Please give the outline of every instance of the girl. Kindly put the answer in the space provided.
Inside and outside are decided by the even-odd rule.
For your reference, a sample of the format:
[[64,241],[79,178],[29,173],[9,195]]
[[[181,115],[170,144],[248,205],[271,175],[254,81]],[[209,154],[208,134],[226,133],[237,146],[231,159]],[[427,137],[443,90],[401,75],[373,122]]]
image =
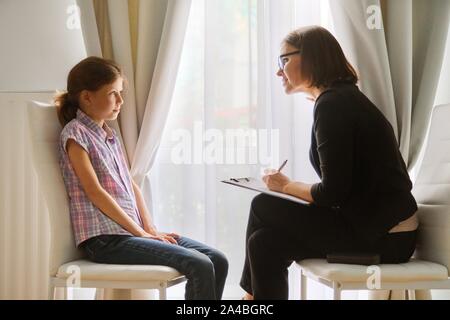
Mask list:
[[64,127],[61,133],[59,146],[60,164],[65,184],[70,200],[70,212],[76,245],[83,249],[89,259],[99,263],[165,265],[176,269],[187,277],[185,299],[221,299],[228,270],[227,258],[220,252],[203,244],[174,233],[159,232],[154,225],[138,185],[132,179],[121,146],[115,131],[106,124],[105,120],[113,120],[117,118],[123,104],[122,94],[124,82],[124,77],[119,66],[112,61],[96,57],[89,57],[78,63],[68,74],[67,92],[55,98],[59,119]]
[[286,94],[305,92],[315,101],[310,160],[322,181],[313,185],[294,181],[277,171],[268,172],[263,178],[269,189],[297,197],[311,203],[305,205],[262,194],[255,197],[251,205],[246,237],[246,258],[241,283],[242,288],[247,292],[246,299],[288,299],[287,268],[294,261],[310,258],[325,258],[327,254],[348,252],[375,253],[380,255],[382,263],[399,263],[408,261],[415,249],[416,231],[418,224],[416,215],[417,205],[411,193],[412,184],[400,153],[393,128],[376,106],[358,89],[356,72],[345,57],[339,43],[325,28],[312,26],[293,31],[283,40],[277,75],[281,78]]

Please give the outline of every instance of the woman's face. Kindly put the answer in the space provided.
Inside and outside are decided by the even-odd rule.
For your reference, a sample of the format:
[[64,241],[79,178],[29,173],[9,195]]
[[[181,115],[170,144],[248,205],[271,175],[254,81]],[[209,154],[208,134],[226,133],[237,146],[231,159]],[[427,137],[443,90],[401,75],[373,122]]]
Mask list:
[[285,43],[282,46],[280,52],[282,66],[283,64],[284,66],[282,70],[280,67],[276,74],[282,78],[282,83],[286,93],[290,94],[298,92],[305,92],[308,86],[306,81],[302,78],[300,70],[300,62],[301,56],[297,53],[291,55],[283,56],[284,55],[298,51],[299,50],[295,47]]
[[101,122],[105,120],[115,120],[119,114],[123,101],[122,97],[123,85],[123,78],[121,76],[111,84],[106,84],[96,91],[84,91],[81,98],[84,112],[97,122]]

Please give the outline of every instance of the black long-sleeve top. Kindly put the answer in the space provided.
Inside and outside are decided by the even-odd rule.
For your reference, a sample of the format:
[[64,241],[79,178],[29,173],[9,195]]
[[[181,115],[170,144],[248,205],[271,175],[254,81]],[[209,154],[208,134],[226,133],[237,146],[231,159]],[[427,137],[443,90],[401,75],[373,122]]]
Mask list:
[[335,208],[341,212],[342,218],[347,221],[358,235],[370,242],[376,241],[401,221],[413,215],[418,207],[411,193],[412,185],[403,159],[400,153],[393,129],[389,122],[373,103],[359,90],[357,86],[347,82],[337,82],[325,91],[317,98],[314,108],[314,120],[310,153],[311,162],[322,181],[313,185],[311,191],[315,205]]

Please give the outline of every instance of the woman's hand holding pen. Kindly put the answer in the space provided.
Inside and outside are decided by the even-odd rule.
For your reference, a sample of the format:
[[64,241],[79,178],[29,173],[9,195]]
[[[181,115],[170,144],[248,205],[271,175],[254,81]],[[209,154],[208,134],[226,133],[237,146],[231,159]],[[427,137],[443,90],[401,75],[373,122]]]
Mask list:
[[311,190],[312,185],[301,182],[292,181],[278,170],[270,169],[265,171],[265,175],[263,176],[263,180],[266,184],[269,190],[284,193],[298,198],[306,201],[310,203],[314,202],[312,197]]
[[288,161],[287,158],[281,165],[278,170],[272,169],[268,169],[264,170],[265,174],[262,179],[267,186],[269,190],[270,190],[283,193],[286,186],[291,182],[289,178],[281,173],[281,171],[286,165]]
[[288,177],[283,174],[278,170],[274,169],[266,169],[264,173],[266,173],[265,174],[262,179],[267,186],[269,190],[275,191],[278,192],[283,192],[284,189],[291,181]]

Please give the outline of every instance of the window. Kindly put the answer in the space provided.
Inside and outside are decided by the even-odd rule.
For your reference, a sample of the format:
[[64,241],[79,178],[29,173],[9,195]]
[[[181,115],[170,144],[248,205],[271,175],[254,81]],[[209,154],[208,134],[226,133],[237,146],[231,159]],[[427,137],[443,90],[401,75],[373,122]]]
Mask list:
[[[316,181],[317,177],[310,165],[308,156],[313,104],[302,96],[286,96],[276,73],[280,42],[288,32],[302,25],[321,24],[330,27],[329,11],[326,1],[302,0],[264,1],[258,0],[193,0],[175,91],[168,119],[152,174],[153,211],[156,224],[161,230],[174,231],[216,247],[223,251],[229,259],[230,267],[224,298],[239,298],[243,292],[238,286],[244,260],[244,239],[250,204],[255,193],[231,187],[219,182],[231,177],[258,176],[264,167],[278,165],[284,159],[290,159],[286,171],[292,178],[312,182]],[[291,288],[291,298],[299,296],[294,272]]]

